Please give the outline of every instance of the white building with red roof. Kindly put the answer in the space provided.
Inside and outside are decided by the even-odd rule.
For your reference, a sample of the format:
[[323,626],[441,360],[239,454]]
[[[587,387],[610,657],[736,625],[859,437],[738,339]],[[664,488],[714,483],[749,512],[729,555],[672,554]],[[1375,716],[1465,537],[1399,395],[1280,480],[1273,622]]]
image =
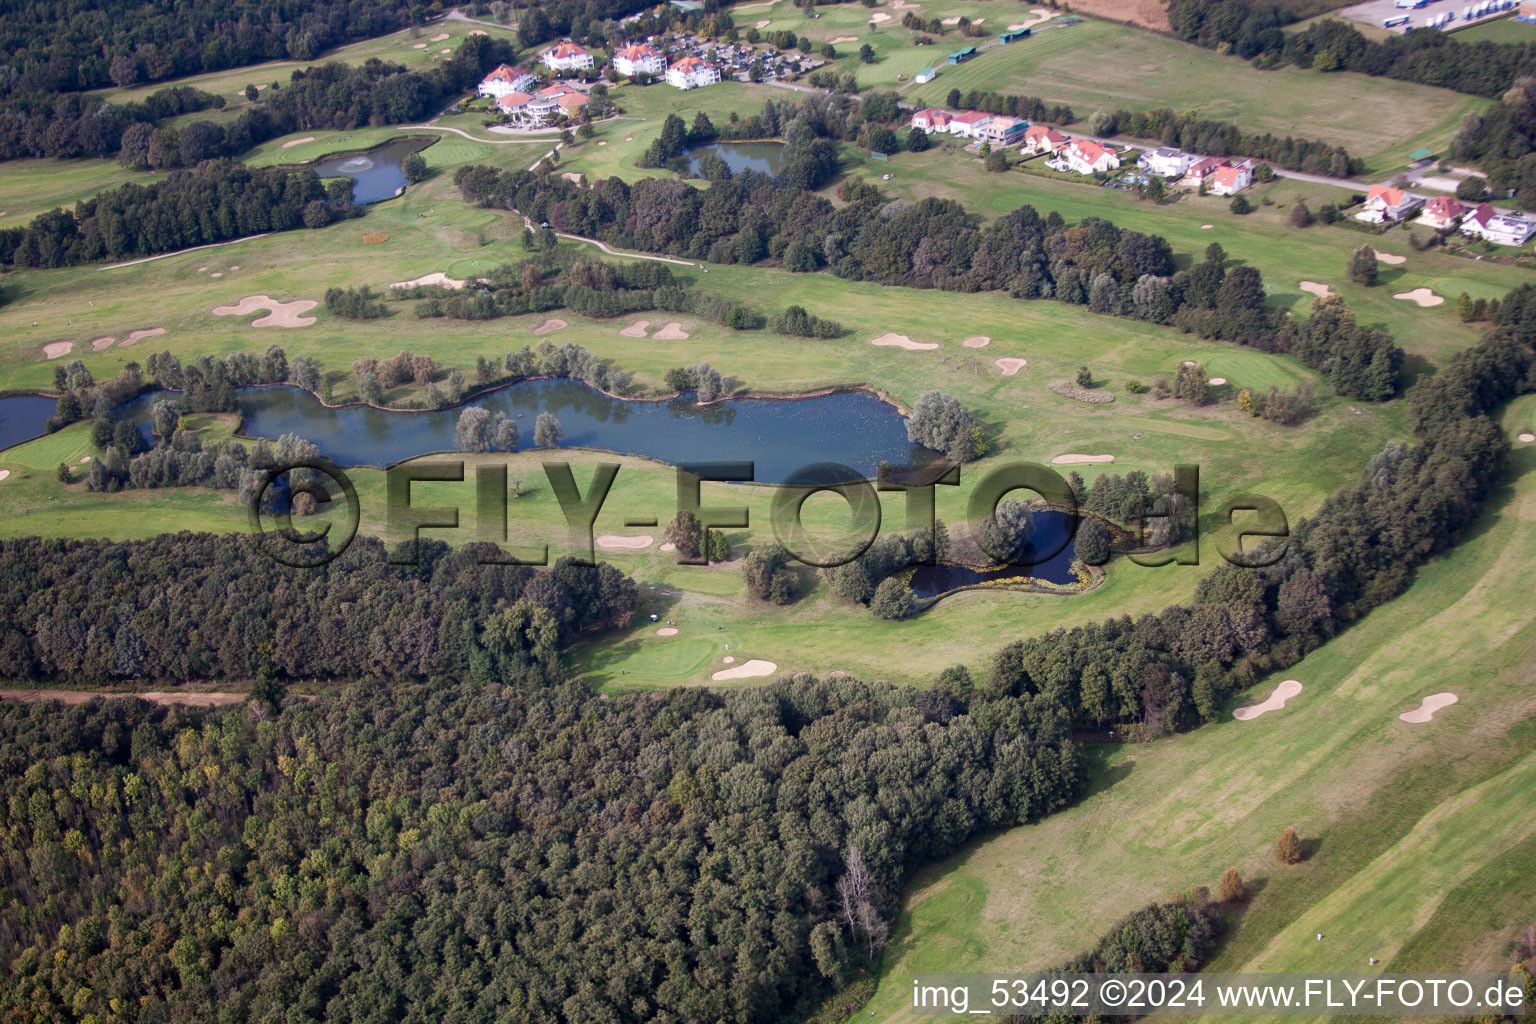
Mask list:
[[952,116],[949,112],[936,108],[927,108],[913,114],[910,123],[911,127],[919,128],[927,132],[948,132]]
[[1523,246],[1536,231],[1536,218],[1523,212],[1496,208],[1484,202],[1462,221],[1461,229],[1464,233],[1496,244],[1510,246]]
[[1253,181],[1253,170],[1248,162],[1235,165],[1230,164],[1217,168],[1210,176],[1208,189],[1211,194],[1221,196],[1231,196],[1250,186]]
[[1226,158],[1218,157],[1202,157],[1189,165],[1181,183],[1198,187],[1207,182],[1217,171],[1223,167],[1229,166],[1230,162]]
[[594,59],[587,50],[573,43],[566,42],[559,44],[543,54],[542,59],[548,67],[557,72],[567,72],[590,69],[594,66]]
[[497,106],[503,113],[515,116],[526,113],[529,105],[535,99],[530,93],[518,91],[504,94],[497,97]]
[[1114,148],[1089,139],[1079,137],[1073,140],[1070,144],[1060,151],[1060,159],[1067,168],[1082,175],[1104,173],[1120,168],[1120,156]]
[[[560,82],[532,94],[520,110],[507,112],[520,117],[534,127],[547,123],[557,115],[562,114],[574,118],[579,110],[589,102],[588,94]],[[497,103],[507,110],[503,100]]]
[[667,69],[665,77],[668,84],[684,90],[712,85],[721,81],[721,74],[718,68],[708,62],[696,57],[687,56],[674,63]]
[[951,116],[949,129],[952,135],[970,138],[979,137],[981,128],[991,120],[991,115],[977,111],[962,111]]
[[1055,129],[1044,125],[1035,124],[1029,127],[1024,134],[1024,141],[1020,151],[1025,155],[1037,155],[1043,153],[1054,153],[1068,145],[1070,141],[1068,137]]
[[1355,214],[1355,218],[1365,222],[1378,223],[1403,220],[1406,216],[1426,204],[1425,197],[1414,194],[1398,187],[1378,184],[1371,187],[1360,212]]
[[619,74],[630,77],[641,75],[660,75],[666,68],[666,61],[661,52],[645,43],[627,45],[614,53],[613,67]]
[[1455,227],[1467,212],[1468,207],[1457,198],[1447,195],[1439,195],[1428,200],[1416,223],[1436,231],[1448,230]]
[[514,68],[506,64],[502,64],[485,77],[479,84],[477,91],[480,96],[497,98],[514,92],[527,92],[536,81],[532,74]]

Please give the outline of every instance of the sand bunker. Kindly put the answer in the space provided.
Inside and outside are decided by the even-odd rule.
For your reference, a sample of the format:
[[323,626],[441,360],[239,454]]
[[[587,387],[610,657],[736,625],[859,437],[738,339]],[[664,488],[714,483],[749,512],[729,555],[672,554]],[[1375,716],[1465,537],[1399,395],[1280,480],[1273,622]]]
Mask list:
[[1228,383],[1228,379],[1224,377],[1212,377],[1208,379],[1208,384],[1215,386],[1220,386]]
[[1429,722],[1439,710],[1457,703],[1459,699],[1456,694],[1448,692],[1442,692],[1425,697],[1418,708],[1403,713],[1398,716],[1401,721],[1413,724],[1421,724]]
[[1244,721],[1255,719],[1266,713],[1283,708],[1289,700],[1302,692],[1303,686],[1298,680],[1285,680],[1279,684],[1271,695],[1263,703],[1243,707],[1234,711],[1234,719]]
[[197,273],[205,273],[208,269],[207,265],[202,265],[204,266],[199,266],[196,270]]
[[214,272],[209,275],[212,278],[220,278],[223,276],[223,272]]
[[452,52],[450,47],[444,47],[438,52],[445,54]]
[[962,345],[966,348],[982,348],[987,346],[990,342],[989,336],[972,336],[963,340]]
[[111,346],[115,341],[115,337],[111,336],[106,336],[91,340],[91,347],[93,351],[99,351]]
[[397,282],[391,285],[392,288],[410,288],[420,286],[436,285],[452,289],[461,289],[466,285],[466,281],[450,277],[442,272],[434,272],[412,280]]
[[756,28],[761,29],[765,28],[771,23],[771,19],[763,19],[756,22]]
[[887,332],[871,340],[871,345],[887,347],[897,347],[907,350],[930,350],[938,348],[937,343],[927,343],[915,342],[905,335]]
[[841,43],[855,42],[859,38],[856,36],[839,36],[832,39],[830,42],[834,45]]
[[668,322],[652,336],[657,340],[687,340],[691,335],[687,332],[683,331],[680,322]]
[[315,136],[308,136],[283,143],[281,148],[290,148],[302,144],[315,141]]
[[1384,253],[1378,249],[1373,249],[1374,254],[1380,262],[1390,265],[1399,265],[1406,262],[1406,257]]
[[484,36],[489,34],[485,30],[473,29],[468,32],[467,35],[472,36]]
[[1440,305],[1445,301],[1443,297],[1436,294],[1426,287],[1419,287],[1411,291],[1393,294],[1395,299],[1411,301],[1422,307],[1431,307]]
[[637,320],[618,332],[621,336],[633,338],[643,338],[647,336],[649,325],[649,320]]
[[430,42],[440,42],[450,38],[450,33],[440,33],[430,38]]
[[78,460],[79,464],[84,464],[88,463],[92,460],[92,456],[88,455],[87,456],[83,456]]
[[878,23],[891,20],[891,15],[887,13],[881,12],[871,16],[870,21],[872,23]]
[[11,472],[10,470],[0,470],[0,481],[4,481],[6,479],[10,476]]
[[47,359],[55,359],[68,354],[73,350],[73,341],[59,341],[46,344],[43,347],[43,351]]
[[1333,294],[1331,289],[1328,285],[1311,281],[1304,280],[1299,282],[1300,289],[1313,295],[1319,298],[1326,298]]
[[1517,439],[1523,443],[1527,443],[1536,442],[1536,433],[1527,432],[1523,432],[1518,435]]
[[628,536],[604,534],[597,537],[596,542],[597,546],[612,550],[635,550],[647,548],[653,543],[653,538],[647,535]]
[[941,19],[941,24],[946,25],[957,25],[960,20],[960,16],[955,16]]
[[712,674],[711,679],[718,681],[766,676],[777,671],[777,665],[773,662],[757,659],[752,659],[735,667],[718,671]]
[[297,300],[290,302],[281,302],[264,294],[244,296],[235,306],[217,306],[212,309],[212,314],[223,316],[230,315],[245,316],[262,309],[269,310],[268,314],[253,320],[251,327],[281,327],[290,328],[308,326],[316,322],[316,318],[302,315],[319,304],[313,300]]
[[427,43],[419,43],[415,44],[414,43],[412,48],[417,49],[426,49],[428,45]]
[[1055,457],[1051,460],[1053,464],[1058,465],[1109,463],[1114,462],[1114,456],[1103,454],[1094,455],[1076,454],[1064,454]]
[[567,321],[556,318],[547,319],[531,332],[535,335],[544,335],[568,326]]
[[1206,230],[1213,229],[1215,225],[1211,224],[1202,224],[1199,229]]
[[664,552],[674,552],[676,549],[676,545],[671,542],[665,542],[659,547],[659,551]]
[[679,631],[677,628],[672,627],[664,627],[656,630],[656,636],[667,637],[678,635]]
[[130,332],[120,344],[120,348],[130,346],[145,338],[156,337],[166,334],[166,329],[162,327],[152,328],[153,329],[137,330]]
[[722,658],[722,662],[725,664],[732,664],[736,661],[734,656],[727,655]]
[[995,365],[1001,370],[1003,376],[1015,376],[1021,369],[1027,365],[1027,360],[1020,358],[999,358],[994,361]]

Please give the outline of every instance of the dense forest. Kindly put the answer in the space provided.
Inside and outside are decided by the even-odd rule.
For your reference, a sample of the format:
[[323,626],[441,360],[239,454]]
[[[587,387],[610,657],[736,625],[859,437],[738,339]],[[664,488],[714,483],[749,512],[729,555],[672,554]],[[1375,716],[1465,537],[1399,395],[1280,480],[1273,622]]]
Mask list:
[[1418,31],[1392,35],[1380,41],[1368,40],[1357,26],[1334,16],[1316,19],[1305,30],[1286,32],[1282,29],[1296,20],[1296,15],[1277,3],[1246,0],[1170,0],[1168,11],[1175,36],[1197,45],[1224,49],[1266,68],[1290,64],[1325,72],[1343,70],[1442,87],[1483,97],[1498,97],[1520,77],[1536,74],[1536,43],[1462,43],[1440,31]]
[[1402,354],[1384,333],[1361,331],[1347,315],[1328,320],[1331,330],[1306,330],[1266,309],[1264,283],[1256,268],[1230,264],[1219,244],[1208,247],[1203,261],[1178,270],[1168,241],[1092,217],[1070,227],[1055,211],[1045,216],[1026,205],[983,226],[957,202],[937,199],[889,200],[871,185],[855,180],[841,186],[842,207],[815,193],[751,171],[696,189],[676,179],[646,179],[630,184],[613,177],[586,187],[554,176],[471,165],[460,169],[455,180],[468,203],[511,209],[561,231],[604,240],[609,245],[720,263],[752,264],[772,260],[793,273],[826,270],[850,280],[955,291],[1005,291],[1016,299],[1053,299],[1089,307],[1093,312],[1141,319],[1273,351],[1304,347],[1309,364],[1328,374],[1337,393],[1374,401],[1392,397]]
[[387,125],[425,121],[470,89],[493,68],[516,58],[510,43],[485,36],[468,36],[450,58],[420,72],[374,58],[357,67],[335,61],[293,71],[287,79],[259,91],[250,88],[251,105],[232,121],[194,120],[176,127],[156,125],[164,118],[224,105],[224,100],[184,86],[157,91],[142,103],[115,105],[98,96],[63,96],[28,105],[13,104],[0,113],[0,159],[27,157],[98,157],[114,155],[126,167],[157,170],[194,166],[205,159],[239,155],[268,140],[297,130],[347,130],[366,125]]
[[233,159],[204,162],[195,169],[176,171],[163,180],[144,185],[128,183],[80,202],[74,210],[57,210],[41,215],[25,227],[0,229],[0,264],[49,268],[151,255],[265,232],[322,227],[352,212],[349,181],[342,199],[332,199],[314,171],[278,168],[251,168]]
[[[12,898],[0,912],[0,958],[8,976],[0,1002],[6,1020],[295,1021],[759,1022],[773,1024],[802,1015],[833,986],[863,974],[883,943],[904,875],[981,832],[1041,818],[1080,793],[1084,769],[1061,719],[1035,699],[976,700],[968,709],[933,691],[804,676],[725,694],[696,689],[605,697],[529,673],[518,683],[431,680],[424,686],[361,681],[335,696],[205,715],[118,700],[76,707],[0,705],[0,770],[14,783],[0,811],[0,872]],[[481,567],[471,590],[490,591],[516,571]],[[377,576],[349,588],[371,604]]]
[[[1453,143],[1453,157],[1476,164],[1485,173],[1488,187],[1496,197],[1513,193],[1520,206],[1528,210],[1536,210],[1536,78],[1522,76],[1499,100],[1481,113],[1469,112],[1463,116]],[[1467,198],[1482,198],[1475,193]]]
[[231,0],[218,4],[190,4],[173,0],[49,0],[45,4],[15,0],[0,5],[0,53],[4,53],[4,72],[0,74],[0,97],[35,96],[159,81],[274,60],[311,60],[327,48],[405,28],[425,12],[419,5],[399,0]]

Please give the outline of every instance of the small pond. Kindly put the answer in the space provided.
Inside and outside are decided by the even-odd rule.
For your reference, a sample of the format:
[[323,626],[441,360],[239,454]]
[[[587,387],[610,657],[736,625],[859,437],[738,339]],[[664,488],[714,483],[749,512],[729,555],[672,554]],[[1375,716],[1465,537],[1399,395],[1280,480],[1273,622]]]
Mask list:
[[0,397],[0,449],[5,449],[46,434],[46,424],[56,411],[55,399],[34,395],[9,397]]
[[713,153],[722,158],[734,175],[749,170],[776,176],[781,171],[784,160],[784,144],[776,142],[718,142],[688,150],[684,154],[689,160],[690,174],[701,175],[700,160],[706,153]]
[[1071,566],[1075,556],[1075,539],[1067,539],[1069,534],[1074,534],[1074,514],[1054,509],[1037,509],[1034,513],[1034,530],[1024,562],[1036,557],[1034,553],[1047,554],[1060,547],[1059,551],[1037,564],[1019,565],[1006,565],[984,570],[960,565],[944,564],[917,567],[908,583],[910,588],[918,598],[933,598],[961,588],[987,582],[1035,579],[1059,585],[1068,585],[1077,582]]
[[424,149],[435,140],[419,137],[405,137],[362,152],[342,153],[326,157],[308,166],[321,178],[348,177],[354,181],[353,200],[359,204],[368,204],[392,198],[399,194],[407,184],[401,165],[406,156]]

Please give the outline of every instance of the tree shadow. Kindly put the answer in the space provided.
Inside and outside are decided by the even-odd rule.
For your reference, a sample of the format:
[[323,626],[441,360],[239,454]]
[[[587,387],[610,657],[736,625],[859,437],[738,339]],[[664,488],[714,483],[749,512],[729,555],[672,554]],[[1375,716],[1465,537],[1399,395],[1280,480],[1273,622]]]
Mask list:
[[1433,376],[1438,372],[1437,367],[1427,358],[1418,354],[1407,354],[1399,374],[1400,382],[1404,391],[1418,382],[1421,378]]

